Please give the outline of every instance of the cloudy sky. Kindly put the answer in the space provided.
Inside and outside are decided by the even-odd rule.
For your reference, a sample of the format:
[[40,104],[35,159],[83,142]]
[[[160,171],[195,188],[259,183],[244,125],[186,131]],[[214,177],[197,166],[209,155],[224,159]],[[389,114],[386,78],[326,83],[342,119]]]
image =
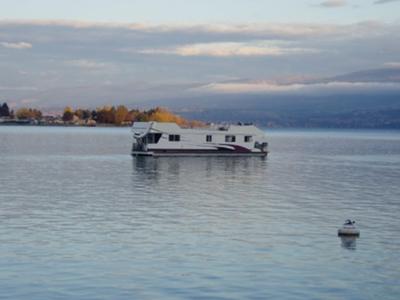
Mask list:
[[[335,91],[372,90],[392,91],[400,89],[400,72],[392,72],[400,68],[400,1],[396,0],[211,0],[95,0],[76,1],[44,0],[0,0],[0,102],[6,101],[15,106],[61,107],[68,104],[92,107],[103,104],[125,103],[131,105],[148,101],[176,98],[188,99],[221,93],[323,93]],[[363,72],[341,77],[345,73],[379,69],[377,78],[359,76]],[[382,69],[387,70],[389,75],[382,77]]]

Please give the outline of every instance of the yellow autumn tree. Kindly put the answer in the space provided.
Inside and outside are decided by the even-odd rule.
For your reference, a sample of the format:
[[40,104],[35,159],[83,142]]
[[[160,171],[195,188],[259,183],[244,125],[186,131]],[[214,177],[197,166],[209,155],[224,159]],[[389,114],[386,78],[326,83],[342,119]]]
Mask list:
[[16,117],[19,119],[40,119],[42,116],[42,112],[40,111],[41,110],[29,108],[23,107],[19,109],[18,109],[16,113]]
[[164,122],[173,122],[179,124],[177,125],[182,125],[186,126],[188,125],[188,121],[183,118],[179,116],[174,114],[165,108],[158,107],[148,112],[149,116],[149,121]]
[[118,106],[115,112],[115,124],[117,125],[121,125],[125,120],[129,112],[127,108],[125,106],[121,105],[119,106]]
[[31,118],[31,114],[28,108],[23,107],[23,108],[18,109],[16,112],[16,117],[19,119],[27,119]]

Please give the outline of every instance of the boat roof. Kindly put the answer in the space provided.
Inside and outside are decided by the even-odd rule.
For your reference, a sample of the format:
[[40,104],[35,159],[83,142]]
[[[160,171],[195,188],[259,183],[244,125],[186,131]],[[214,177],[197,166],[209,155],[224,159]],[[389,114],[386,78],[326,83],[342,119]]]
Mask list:
[[165,122],[134,122],[132,129],[136,132],[142,133],[147,132],[151,130],[169,133],[183,133],[181,134],[188,133],[210,133],[210,134],[214,133],[227,134],[245,134],[254,135],[263,134],[265,133],[255,126],[251,124],[240,124],[236,125],[228,124],[211,124],[204,127],[188,128],[182,127],[175,123]]

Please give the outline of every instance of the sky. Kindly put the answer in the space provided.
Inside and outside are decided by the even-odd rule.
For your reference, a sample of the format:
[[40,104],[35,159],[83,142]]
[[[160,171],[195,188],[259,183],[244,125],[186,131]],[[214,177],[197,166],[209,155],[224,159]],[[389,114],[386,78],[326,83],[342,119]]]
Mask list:
[[[336,91],[373,90],[385,91],[400,90],[398,75],[392,69],[400,69],[400,1],[396,0],[203,0],[95,0],[66,1],[54,0],[0,0],[0,102],[6,101],[13,106],[61,107],[68,104],[90,107],[105,104],[123,103],[130,105],[150,101],[174,98],[190,99],[220,93],[267,93],[331,93]],[[351,77],[337,77],[344,74],[377,69],[388,69],[387,77],[366,78],[356,73]],[[344,82],[336,78],[348,78]]]
[[1,7],[0,18],[7,19],[58,19],[121,22],[154,22],[158,23],[171,22],[196,22],[200,23],[219,22],[318,22],[325,23],[329,22],[340,23],[357,22],[370,19],[385,21],[400,21],[400,16],[398,12],[400,5],[399,1],[393,0],[380,1],[372,0],[278,0],[152,0],[69,0],[0,0]]

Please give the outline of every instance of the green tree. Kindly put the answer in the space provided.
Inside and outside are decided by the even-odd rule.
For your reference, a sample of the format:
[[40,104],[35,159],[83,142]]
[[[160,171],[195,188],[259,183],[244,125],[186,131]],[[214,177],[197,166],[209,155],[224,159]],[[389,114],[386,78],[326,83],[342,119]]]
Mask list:
[[82,109],[78,108],[80,109],[75,110],[74,115],[78,117],[81,120],[86,120],[90,118],[91,114],[92,113],[88,110],[86,109]]
[[92,110],[91,114],[90,112],[90,116],[93,120],[97,121],[97,111],[96,110]]
[[91,116],[91,111],[87,109],[83,110],[82,111],[82,117],[84,120],[88,120]]
[[9,117],[10,115],[10,111],[8,106],[7,103],[3,103],[0,107],[0,117]]
[[115,108],[111,106],[105,106],[101,108],[98,108],[97,111],[97,121],[98,123],[109,124],[114,124],[115,122]]

